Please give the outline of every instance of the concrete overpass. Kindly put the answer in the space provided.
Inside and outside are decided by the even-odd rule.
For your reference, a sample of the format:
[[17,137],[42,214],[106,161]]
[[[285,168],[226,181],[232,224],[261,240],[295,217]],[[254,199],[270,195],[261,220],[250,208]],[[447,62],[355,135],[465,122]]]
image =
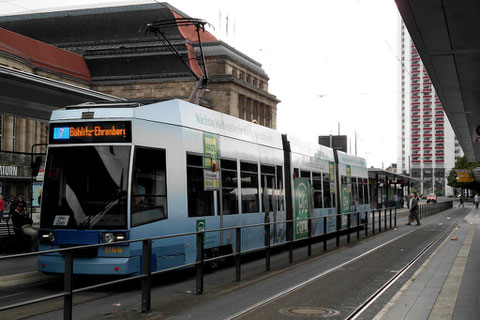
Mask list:
[[480,1],[470,0],[395,0],[401,15],[437,92],[450,122],[468,160],[473,161],[480,161],[480,37],[477,32],[480,28]]

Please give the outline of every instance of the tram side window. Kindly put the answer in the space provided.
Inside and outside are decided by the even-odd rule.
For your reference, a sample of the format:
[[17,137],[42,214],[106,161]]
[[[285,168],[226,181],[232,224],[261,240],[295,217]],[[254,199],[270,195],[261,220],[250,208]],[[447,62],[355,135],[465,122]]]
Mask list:
[[298,168],[294,168],[294,177],[300,177],[300,170]]
[[369,185],[368,184],[368,180],[366,179],[362,179],[363,190],[364,200],[364,204],[368,204],[370,203],[368,195],[368,189]]
[[237,181],[238,183],[237,174],[237,162],[235,161],[222,159],[220,162],[222,185],[222,209],[224,215],[234,214],[238,214],[238,196]]
[[357,179],[356,177],[352,177],[351,179],[352,189],[352,202],[354,206],[361,204],[360,202],[358,190]]
[[187,154],[187,170],[188,214],[189,217],[207,216],[214,216],[214,198],[213,191],[204,191],[204,172],[202,156],[193,155]]
[[324,173],[323,176],[323,207],[325,208],[329,208],[334,207],[333,203],[332,202],[332,194],[330,191],[330,174],[326,173]]
[[335,207],[335,202],[334,193],[330,193],[330,176],[328,173],[324,173],[323,176],[323,187],[324,193],[323,202],[324,202],[323,206],[324,208],[328,208]]
[[132,199],[131,203],[132,207],[132,226],[136,226],[155,221],[168,218],[167,210],[166,191],[166,167],[165,150],[137,147],[135,151],[134,167],[132,181]]
[[308,171],[303,171],[303,169],[300,173],[300,177],[302,178],[306,178],[310,180],[310,172]]
[[[275,181],[275,167],[273,166],[261,165],[261,182],[260,180],[261,188],[261,195],[263,203],[263,208],[261,209],[268,211],[268,212],[273,211],[273,193]],[[267,193],[267,199],[268,207],[266,206],[264,193],[266,187]]]
[[316,208],[322,208],[322,178],[321,173],[313,172],[312,171],[312,176],[313,180],[312,184],[313,190],[313,207]]
[[358,186],[359,198],[360,204],[365,204],[366,202],[364,191],[364,179],[360,178],[358,178]]
[[277,180],[276,185],[276,189],[277,205],[275,209],[278,211],[282,211],[284,210],[283,203],[284,192],[283,181],[283,167],[281,166],[277,166],[276,169],[276,178]]
[[258,165],[256,164],[241,162],[241,183],[242,213],[248,213],[259,212],[258,176]]

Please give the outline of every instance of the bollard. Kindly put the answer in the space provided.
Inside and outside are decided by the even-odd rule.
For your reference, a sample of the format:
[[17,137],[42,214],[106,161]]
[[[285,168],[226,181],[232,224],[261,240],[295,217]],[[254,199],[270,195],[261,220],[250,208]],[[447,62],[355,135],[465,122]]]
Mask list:
[[236,280],[237,282],[241,281],[241,228],[236,228],[236,246],[235,265],[235,272]]
[[327,251],[327,218],[325,215],[323,218],[323,231],[324,235],[323,248],[324,251]]
[[72,304],[73,300],[72,293],[72,286],[73,264],[73,255],[72,251],[67,251],[65,254],[65,262],[64,285],[64,291],[67,295],[64,296],[64,319],[68,320],[72,319]]
[[152,254],[152,239],[142,240],[142,273],[144,276],[142,279],[142,313],[149,312],[151,309],[151,270],[152,260],[151,262]]
[[197,255],[195,268],[196,270],[196,292],[197,294],[201,294],[203,293],[204,283],[204,248],[204,232],[199,232],[196,236]]
[[312,223],[311,218],[308,218],[308,246],[307,253],[309,257],[311,256],[312,252],[312,243],[311,239],[312,235]]

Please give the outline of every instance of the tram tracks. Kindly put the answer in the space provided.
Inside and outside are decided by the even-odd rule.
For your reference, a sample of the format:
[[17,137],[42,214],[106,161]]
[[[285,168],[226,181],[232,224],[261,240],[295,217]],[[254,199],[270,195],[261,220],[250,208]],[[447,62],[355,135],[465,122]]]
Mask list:
[[355,310],[349,315],[344,319],[349,320],[355,320],[377,300],[396,282],[418,261],[427,253],[429,249],[433,247],[437,242],[444,238],[444,236],[452,232],[453,229],[457,227],[460,220],[465,217],[459,217],[442,232],[435,238],[421,251],[410,261],[390,279],[373,294],[363,303]]
[[[226,320],[243,318],[248,319],[250,314],[296,292],[314,283],[321,278],[325,277],[361,259],[366,257],[379,250],[403,238],[420,229],[420,228],[413,228],[412,230],[373,248],[347,261],[320,273],[298,284],[288,288],[234,314],[224,319]],[[452,221],[450,225],[443,230],[417,254],[402,267],[396,270],[394,275],[364,301],[345,317],[347,319],[355,319],[360,315],[373,303],[379,298],[419,260],[439,241],[452,231],[458,224],[460,220],[464,218],[464,214]],[[438,220],[437,218],[429,223],[420,227],[423,228],[436,224]]]

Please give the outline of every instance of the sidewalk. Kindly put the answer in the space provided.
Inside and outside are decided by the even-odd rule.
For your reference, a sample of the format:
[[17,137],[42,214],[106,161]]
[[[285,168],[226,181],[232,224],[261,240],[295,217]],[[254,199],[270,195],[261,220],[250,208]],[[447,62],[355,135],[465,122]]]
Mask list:
[[480,265],[480,212],[472,208],[468,215],[451,233],[397,293],[377,315],[374,319],[480,319],[480,309],[478,289],[480,285],[480,277],[477,272]]

